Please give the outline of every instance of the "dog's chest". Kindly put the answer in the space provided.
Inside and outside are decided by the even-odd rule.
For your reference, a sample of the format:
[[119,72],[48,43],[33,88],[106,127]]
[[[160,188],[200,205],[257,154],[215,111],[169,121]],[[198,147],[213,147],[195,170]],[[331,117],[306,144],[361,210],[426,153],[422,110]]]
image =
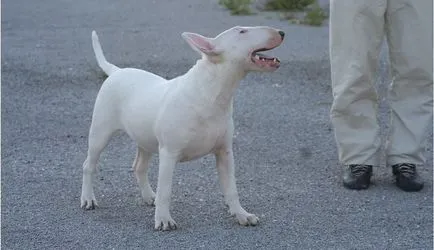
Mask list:
[[186,161],[194,159],[203,156],[212,152],[217,148],[221,146],[225,141],[227,130],[228,120],[220,116],[218,119],[206,120],[198,119],[195,123],[190,129],[188,136],[185,147],[181,151],[181,161]]

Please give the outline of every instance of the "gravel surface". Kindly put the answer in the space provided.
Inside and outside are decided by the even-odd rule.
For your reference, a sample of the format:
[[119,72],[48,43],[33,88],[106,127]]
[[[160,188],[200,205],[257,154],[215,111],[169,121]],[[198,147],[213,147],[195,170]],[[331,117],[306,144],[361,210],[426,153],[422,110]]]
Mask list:
[[[426,187],[419,193],[405,193],[395,188],[390,170],[383,165],[375,169],[372,188],[364,191],[352,191],[342,188],[334,138],[329,119],[331,96],[328,54],[328,27],[313,27],[290,25],[286,22],[258,16],[238,17],[232,16],[218,5],[217,0],[162,1],[64,0],[10,0],[2,2],[2,180],[2,249],[291,249],[433,249],[432,136],[430,132],[427,147],[428,164],[419,170],[426,180]],[[286,31],[285,43],[271,53],[280,56],[282,67],[273,74],[251,73],[243,80],[236,94],[235,113],[236,136],[234,142],[237,182],[242,204],[249,211],[257,214],[261,221],[257,227],[241,227],[228,215],[219,190],[214,158],[210,156],[176,166],[171,211],[180,228],[172,232],[153,231],[153,208],[146,206],[141,199],[131,168],[135,152],[134,144],[124,133],[114,138],[102,155],[95,190],[101,208],[91,211],[80,210],[81,169],[87,148],[87,136],[96,95],[105,77],[97,65],[91,46],[91,30],[97,30],[107,59],[118,66],[142,68],[169,78],[185,73],[198,57],[181,38],[181,32],[188,31],[213,36],[234,25],[269,25]],[[380,94],[384,94],[389,81],[386,54],[383,50],[377,85]],[[388,110],[383,98],[380,111],[382,127],[387,132]],[[150,173],[151,184],[155,189],[158,166],[154,156]]]

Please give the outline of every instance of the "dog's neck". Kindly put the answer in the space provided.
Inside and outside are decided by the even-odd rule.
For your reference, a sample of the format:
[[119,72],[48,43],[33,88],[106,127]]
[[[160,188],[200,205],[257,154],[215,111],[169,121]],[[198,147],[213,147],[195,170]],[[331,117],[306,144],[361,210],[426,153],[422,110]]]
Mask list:
[[232,99],[239,82],[244,78],[247,72],[236,65],[232,64],[229,62],[214,63],[204,58],[198,60],[194,66],[183,76],[189,80],[185,81],[188,87],[197,98],[201,99],[202,104],[205,105],[208,103],[212,105],[217,105],[225,109],[231,105]]

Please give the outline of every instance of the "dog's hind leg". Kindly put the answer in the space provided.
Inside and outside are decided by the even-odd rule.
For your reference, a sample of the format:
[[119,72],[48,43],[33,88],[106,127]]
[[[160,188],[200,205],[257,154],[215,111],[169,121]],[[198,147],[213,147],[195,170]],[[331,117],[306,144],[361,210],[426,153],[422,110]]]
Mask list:
[[249,225],[256,225],[258,222],[258,218],[253,214],[248,213],[241,205],[239,201],[239,196],[237,190],[235,178],[234,161],[233,152],[231,147],[227,148],[225,147],[216,152],[216,163],[221,186],[224,196],[225,202],[229,207],[229,212],[231,215],[235,215],[239,223],[239,224],[248,226]]
[[148,178],[148,174],[149,162],[152,156],[152,154],[145,151],[140,147],[138,147],[137,150],[136,157],[133,164],[133,168],[137,182],[139,186],[141,193],[142,196],[145,202],[149,205],[154,205],[155,195],[150,185]]
[[87,210],[90,209],[95,209],[98,205],[95,198],[93,186],[93,178],[96,171],[97,167],[98,160],[102,151],[108,143],[115,130],[111,130],[107,127],[103,128],[102,126],[95,127],[93,123],[90,128],[88,147],[88,152],[87,157],[83,164],[82,194],[81,195],[81,207]]

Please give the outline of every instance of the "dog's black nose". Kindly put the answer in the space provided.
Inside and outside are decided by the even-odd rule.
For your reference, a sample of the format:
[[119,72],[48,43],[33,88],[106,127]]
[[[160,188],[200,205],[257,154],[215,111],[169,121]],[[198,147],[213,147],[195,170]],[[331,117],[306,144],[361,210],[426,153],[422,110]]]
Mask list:
[[282,39],[284,39],[285,33],[282,31],[277,32],[279,33]]

